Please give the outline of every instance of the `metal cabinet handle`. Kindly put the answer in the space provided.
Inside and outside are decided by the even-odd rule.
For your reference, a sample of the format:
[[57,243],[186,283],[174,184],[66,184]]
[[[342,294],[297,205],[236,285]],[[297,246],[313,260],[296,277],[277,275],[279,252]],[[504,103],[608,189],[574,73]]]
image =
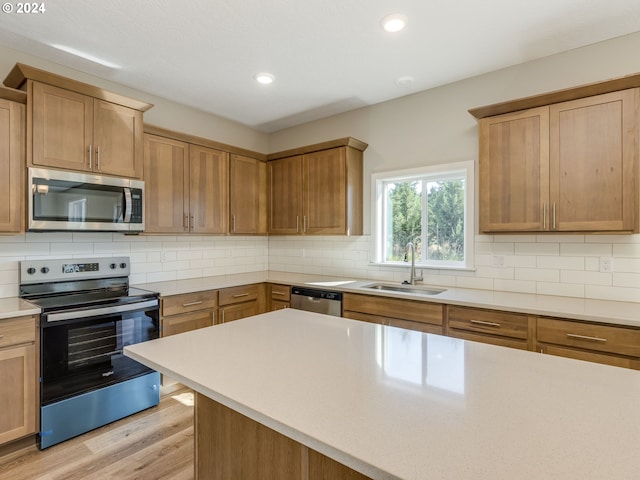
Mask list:
[[596,342],[604,343],[608,341],[607,340],[606,338],[595,337],[569,333],[565,335],[567,336],[567,338],[579,340],[582,340]]
[[303,216],[303,233],[306,233],[307,231],[307,215]]
[[234,215],[232,215],[232,230],[234,234],[236,231],[236,216]]
[[194,229],[195,224],[194,220],[194,216],[192,215],[190,216],[189,227],[189,231],[193,231]]
[[92,170],[93,168],[93,148],[91,143],[88,148],[89,159],[88,160],[88,166],[89,170]]
[[556,204],[554,201],[553,206],[553,230],[556,230]]
[[4,337],[4,335],[0,335],[0,339],[3,339]]
[[272,294],[275,295],[282,295],[282,296],[286,295],[286,292],[274,291],[272,291]]
[[543,230],[547,230],[547,205],[545,202],[543,205]]
[[189,216],[186,214],[184,214],[183,219],[183,229],[187,231],[189,230]]
[[96,148],[96,170],[99,171],[100,171],[100,148],[98,145]]
[[225,323],[225,311],[223,308],[221,311],[221,323]]
[[473,320],[470,320],[470,323],[484,326],[487,326],[499,328],[501,327],[501,324],[493,322],[490,322],[478,320],[471,319]]
[[299,216],[296,216],[296,233],[299,233]]
[[192,306],[201,304],[204,302],[202,301],[196,301],[192,302],[184,303],[183,306],[184,307]]
[[249,296],[249,293],[243,293],[241,294],[237,294],[233,295],[233,298],[239,298]]

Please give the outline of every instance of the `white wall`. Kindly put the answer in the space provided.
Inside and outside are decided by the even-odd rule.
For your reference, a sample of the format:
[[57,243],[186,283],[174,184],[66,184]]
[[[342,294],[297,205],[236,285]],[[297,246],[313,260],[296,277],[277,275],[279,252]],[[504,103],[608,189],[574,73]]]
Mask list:
[[[478,151],[476,120],[467,112],[471,108],[640,72],[640,32],[630,35],[505,69],[437,88],[274,133],[269,136],[269,151],[276,151],[351,135],[370,144],[365,154],[365,233],[370,232],[370,175],[375,172],[472,159],[477,161]],[[557,235],[497,236],[477,235],[475,248],[476,268],[475,272],[456,272],[448,270],[430,270],[427,281],[441,285],[594,298],[614,299],[640,302],[640,236]],[[269,239],[270,269],[400,280],[406,278],[408,269],[386,268],[369,264],[370,239],[368,235],[360,239],[308,238],[290,238]],[[602,255],[614,257],[614,272],[600,273],[599,259]],[[497,255],[504,263],[502,268],[492,266]]]

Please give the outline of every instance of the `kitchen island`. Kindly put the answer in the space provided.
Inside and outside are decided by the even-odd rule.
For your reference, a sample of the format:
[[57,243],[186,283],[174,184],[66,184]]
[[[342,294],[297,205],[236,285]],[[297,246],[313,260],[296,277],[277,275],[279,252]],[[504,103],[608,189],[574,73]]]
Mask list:
[[[178,380],[196,391],[196,478],[360,479],[552,479],[638,479],[640,460],[636,450],[640,444],[640,372],[528,352],[318,314],[288,309],[126,347],[125,354]],[[278,468],[278,472],[267,474],[259,468]]]

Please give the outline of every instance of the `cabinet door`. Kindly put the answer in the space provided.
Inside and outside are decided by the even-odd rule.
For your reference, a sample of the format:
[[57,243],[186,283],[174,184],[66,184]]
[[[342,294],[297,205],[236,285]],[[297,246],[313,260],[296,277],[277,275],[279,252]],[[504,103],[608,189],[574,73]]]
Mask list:
[[303,232],[311,234],[346,234],[347,216],[347,203],[346,190],[347,178],[345,148],[342,147],[304,155],[304,170],[303,174],[304,182],[303,190],[304,196]]
[[32,344],[0,350],[0,394],[0,444],[35,433],[36,427],[36,393],[35,348]]
[[267,167],[266,162],[234,154],[230,158],[230,189],[229,196],[230,226],[229,231],[233,234],[266,234],[267,230]]
[[143,153],[143,133],[142,112],[137,110],[96,99],[94,103],[94,172],[125,177],[142,178]]
[[636,228],[637,192],[638,163],[637,104],[638,89],[630,89],[554,105],[550,106],[550,121],[551,143],[550,152],[551,184],[551,201],[555,208],[555,220],[552,225],[557,231],[631,231]]
[[189,220],[190,232],[194,233],[221,234],[228,232],[228,153],[217,150],[190,144],[189,179],[189,203],[190,209]]
[[0,232],[7,233],[15,233],[22,231],[23,215],[22,202],[24,159],[24,129],[25,107],[18,103],[7,100],[0,99],[0,213]]
[[91,171],[93,167],[93,103],[93,98],[64,89],[44,84],[33,82],[32,103],[32,125],[33,145],[32,164],[74,170]]
[[269,233],[273,234],[288,235],[302,233],[302,199],[303,195],[302,190],[303,186],[302,177],[302,156],[295,156],[269,162],[269,191],[270,195],[269,216]]
[[503,232],[542,231],[548,229],[550,216],[548,203],[549,195],[549,107],[542,107],[519,112],[480,119],[479,124],[480,151],[479,156],[480,186],[480,203],[479,210],[480,232]]
[[225,306],[220,308],[219,313],[219,319],[220,323],[224,323],[240,319],[259,314],[260,313],[259,304],[257,300]]
[[145,204],[145,231],[151,233],[176,233],[187,232],[188,199],[187,195],[188,189],[186,174],[188,158],[188,144],[153,135],[145,135],[144,158]]

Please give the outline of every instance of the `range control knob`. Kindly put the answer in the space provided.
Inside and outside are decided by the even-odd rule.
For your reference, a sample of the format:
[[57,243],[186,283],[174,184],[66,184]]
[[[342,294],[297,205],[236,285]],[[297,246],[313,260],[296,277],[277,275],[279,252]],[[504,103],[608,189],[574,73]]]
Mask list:
[[27,273],[30,275],[32,275],[36,273],[36,269],[34,267],[30,267],[27,269]]
[[125,263],[120,263],[120,268],[124,268],[123,269],[127,267],[127,264]]
[[42,267],[40,270],[42,274],[47,274],[49,272],[49,268],[47,267]]
[[111,263],[109,266],[110,269],[116,269],[117,265],[115,263]]

